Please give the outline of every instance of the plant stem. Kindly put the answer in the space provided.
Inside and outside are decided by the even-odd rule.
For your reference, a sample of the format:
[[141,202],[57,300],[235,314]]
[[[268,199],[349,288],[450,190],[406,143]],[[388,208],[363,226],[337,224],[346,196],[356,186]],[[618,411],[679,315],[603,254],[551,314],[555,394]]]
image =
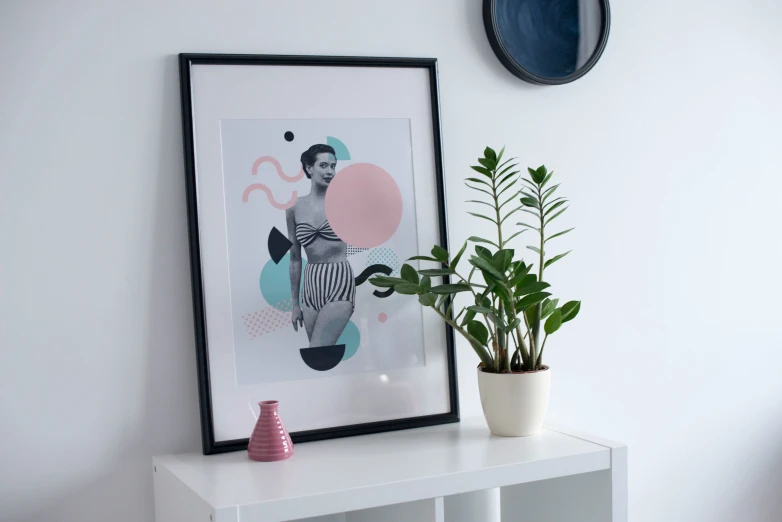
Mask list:
[[500,213],[499,202],[497,194],[496,181],[496,170],[492,172],[492,188],[494,203],[498,236],[498,246],[501,251],[503,247],[503,243],[501,223]]
[[531,362],[532,339],[530,331],[530,326],[524,313],[522,313],[522,318],[527,329],[527,335],[528,341],[530,345],[529,352],[527,352],[526,345],[523,344],[523,336],[521,336],[520,328],[519,326],[517,334],[521,337],[522,344],[524,347],[524,352],[526,352],[526,357],[524,357],[525,353],[522,354],[523,369],[529,369]]
[[469,286],[470,286],[470,290],[476,300],[478,296],[472,287],[472,284],[461,275],[453,269],[452,269],[455,276],[456,276],[463,282]]
[[536,362],[536,365],[539,369],[542,365],[542,357],[545,346],[548,336],[547,334],[544,338],[540,352],[540,353]]
[[[521,332],[520,325],[517,325],[515,329],[516,333],[517,343],[516,351],[519,351],[523,367],[529,359],[529,355],[527,351],[527,348],[524,342],[522,333]],[[512,313],[511,322],[515,321],[518,316],[515,309],[511,309]],[[510,371],[510,356],[507,368]]]
[[448,304],[445,311],[445,315],[452,317],[453,303],[454,305],[455,299],[455,294],[453,295],[449,295],[447,300]]
[[[478,300],[478,296],[472,287],[472,283],[467,280],[454,269],[453,271],[455,276],[457,276],[461,281],[470,286],[470,290],[474,297],[475,304],[481,304],[477,302]],[[490,334],[490,339],[494,340],[496,336],[495,330],[492,330],[491,323],[484,315],[484,321]],[[456,298],[452,295],[451,299],[452,301]]]
[[[497,358],[495,361],[495,365],[499,374],[499,372],[501,363],[506,352],[506,342],[505,333],[498,329],[498,348],[497,346],[498,354]],[[498,320],[501,320],[505,315],[504,306],[501,299],[498,310]]]
[[476,339],[466,331],[439,310],[432,306],[431,308],[439,315],[468,341],[483,363],[485,368],[489,368],[493,366],[493,362],[491,354],[488,349],[484,346]]
[[[497,228],[498,242],[499,251],[503,249],[504,245],[502,233],[501,216],[499,200],[497,192],[496,180],[497,174],[497,168],[492,173],[492,188],[494,203]],[[504,369],[510,372],[511,368],[511,356],[509,348],[509,344],[511,335],[507,330],[501,336],[501,349],[505,359],[504,360],[505,364]],[[504,315],[504,307],[501,302],[499,310],[500,314],[500,320]],[[511,307],[511,311],[515,321],[515,309]],[[505,283],[509,282],[506,279]]]
[[518,350],[520,354],[520,358],[522,365],[522,369],[526,365],[529,358],[528,350],[525,343],[524,344],[523,336],[521,332],[520,327],[516,327],[516,336],[518,340],[518,346],[517,350]]
[[512,337],[511,333],[506,331],[505,336],[505,370],[509,372],[511,371],[511,359],[510,342],[510,338]]
[[[539,236],[540,234],[539,253],[539,267],[538,282],[543,281],[544,265],[545,261],[544,256],[544,245],[545,241],[544,232],[544,215],[541,188],[539,183],[537,189],[540,226]],[[531,340],[532,350],[532,370],[537,369],[537,363],[540,343],[539,340],[539,335],[542,311],[542,303],[538,303],[535,309],[535,313],[532,328],[532,333],[533,339]]]
[[540,235],[539,258],[539,272],[538,281],[543,281],[544,263],[544,245],[545,241],[544,236],[544,215],[542,197],[540,186],[538,188],[538,193],[540,228]]

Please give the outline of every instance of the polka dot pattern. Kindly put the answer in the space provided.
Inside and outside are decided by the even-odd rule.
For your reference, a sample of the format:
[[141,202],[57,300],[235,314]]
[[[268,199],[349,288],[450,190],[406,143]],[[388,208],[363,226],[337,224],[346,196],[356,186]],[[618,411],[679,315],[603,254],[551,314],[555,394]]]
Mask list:
[[284,300],[277,301],[274,303],[269,303],[275,308],[283,312],[291,312],[293,308],[293,299],[286,299]]
[[253,339],[277,330],[290,323],[290,315],[283,312],[277,308],[269,307],[257,312],[255,312],[244,315],[242,319],[247,332],[251,339]]
[[366,250],[370,250],[367,248],[363,248],[355,247],[348,245],[347,248],[347,255],[353,255],[362,252]]
[[389,266],[392,270],[391,277],[398,277],[401,266],[397,255],[391,248],[380,247],[382,248],[376,248],[370,251],[367,258],[367,266],[378,264]]

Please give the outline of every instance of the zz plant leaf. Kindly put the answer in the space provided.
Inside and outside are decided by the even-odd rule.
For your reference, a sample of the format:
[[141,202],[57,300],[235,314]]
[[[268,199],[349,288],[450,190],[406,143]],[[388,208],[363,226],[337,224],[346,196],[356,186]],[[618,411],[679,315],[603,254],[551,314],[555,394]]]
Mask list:
[[411,266],[407,264],[403,264],[400,271],[401,277],[406,281],[413,284],[419,284],[419,277],[417,271]]
[[562,323],[562,315],[560,310],[555,310],[547,319],[544,325],[545,334],[550,335],[557,331],[561,327]]
[[419,295],[419,303],[425,306],[429,307],[434,306],[437,300],[437,295],[430,293],[427,293]]

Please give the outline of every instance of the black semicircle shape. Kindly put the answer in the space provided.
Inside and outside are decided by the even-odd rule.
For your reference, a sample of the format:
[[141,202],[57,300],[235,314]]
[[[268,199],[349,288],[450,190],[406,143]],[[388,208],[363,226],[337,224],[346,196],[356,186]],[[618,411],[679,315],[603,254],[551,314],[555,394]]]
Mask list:
[[384,291],[376,290],[374,290],[373,293],[376,297],[383,298],[391,296],[394,292],[396,290],[392,287],[391,287]]
[[372,275],[377,273],[381,273],[385,275],[390,275],[392,271],[391,267],[381,264],[375,264],[366,268],[360,275],[355,278],[355,282],[356,286],[360,286],[362,284]]
[[291,241],[275,227],[273,227],[270,232],[267,243],[270,256],[276,265],[280,262],[280,261],[290,249],[292,245]]
[[344,356],[345,350],[345,344],[314,347],[300,349],[300,354],[304,362],[311,368],[317,371],[327,371],[332,369],[337,366]]

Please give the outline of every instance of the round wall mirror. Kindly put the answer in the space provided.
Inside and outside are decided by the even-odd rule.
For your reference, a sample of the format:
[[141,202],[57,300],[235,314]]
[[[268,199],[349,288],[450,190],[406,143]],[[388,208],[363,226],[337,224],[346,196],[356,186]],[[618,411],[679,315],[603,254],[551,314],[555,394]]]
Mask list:
[[483,9],[484,23],[491,46],[501,62],[511,73],[528,82],[543,85],[556,85],[571,82],[586,74],[596,63],[604,50],[608,38],[610,23],[610,10],[608,0],[484,0]]

